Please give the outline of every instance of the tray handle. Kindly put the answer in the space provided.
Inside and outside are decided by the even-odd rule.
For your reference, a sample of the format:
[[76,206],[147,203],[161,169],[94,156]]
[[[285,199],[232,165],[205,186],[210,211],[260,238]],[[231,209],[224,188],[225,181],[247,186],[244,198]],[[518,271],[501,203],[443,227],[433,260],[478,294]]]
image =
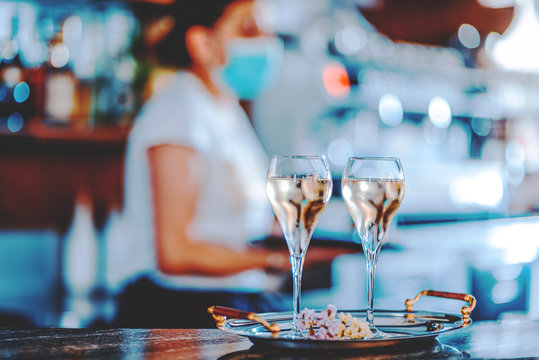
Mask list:
[[280,331],[279,325],[275,323],[271,324],[264,319],[253,312],[248,312],[236,309],[220,306],[212,306],[207,309],[208,312],[213,318],[215,320],[218,327],[222,326],[227,317],[250,320],[261,324],[272,333],[276,333]]
[[406,307],[406,311],[410,312],[412,311],[412,307],[418,300],[422,296],[429,296],[445,298],[459,300],[463,301],[468,302],[469,306],[464,306],[461,308],[462,318],[465,323],[470,323],[470,315],[476,305],[476,300],[474,296],[469,294],[456,293],[439,291],[431,290],[425,290],[416,295],[415,299],[407,299],[405,302]]

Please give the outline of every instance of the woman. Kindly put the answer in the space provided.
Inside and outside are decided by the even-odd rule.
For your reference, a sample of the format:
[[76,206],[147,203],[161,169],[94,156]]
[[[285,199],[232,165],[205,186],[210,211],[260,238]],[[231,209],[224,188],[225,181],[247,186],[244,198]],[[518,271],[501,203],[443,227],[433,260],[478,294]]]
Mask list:
[[280,302],[261,292],[269,287],[266,271],[288,271],[289,265],[285,253],[250,249],[245,246],[249,239],[266,235],[271,227],[273,217],[266,199],[264,183],[267,169],[267,159],[245,114],[239,105],[237,96],[248,98],[256,96],[267,84],[276,63],[272,57],[279,52],[275,40],[263,36],[255,21],[252,0],[209,0],[203,1],[179,1],[172,14],[164,19],[168,33],[156,48],[157,59],[181,69],[167,90],[150,99],[136,121],[129,138],[126,161],[126,178],[124,218],[129,226],[129,248],[124,254],[129,260],[129,274],[131,282],[120,298],[118,326],[135,327],[209,327],[213,323],[204,311],[212,304],[237,307],[252,311],[280,311]]

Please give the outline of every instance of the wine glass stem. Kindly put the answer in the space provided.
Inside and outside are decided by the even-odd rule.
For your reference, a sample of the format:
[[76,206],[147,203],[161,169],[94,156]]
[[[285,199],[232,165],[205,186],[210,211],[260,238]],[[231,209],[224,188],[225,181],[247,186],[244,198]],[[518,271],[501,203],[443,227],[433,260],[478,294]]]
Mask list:
[[370,328],[374,328],[374,290],[375,272],[377,260],[378,252],[376,251],[372,252],[367,250],[365,253],[366,262],[367,278],[367,308],[366,319],[368,324]]
[[292,335],[301,335],[301,329],[299,325],[299,315],[301,303],[301,288],[302,272],[304,260],[304,256],[299,256],[291,255],[290,258],[291,263],[293,280],[293,316]]

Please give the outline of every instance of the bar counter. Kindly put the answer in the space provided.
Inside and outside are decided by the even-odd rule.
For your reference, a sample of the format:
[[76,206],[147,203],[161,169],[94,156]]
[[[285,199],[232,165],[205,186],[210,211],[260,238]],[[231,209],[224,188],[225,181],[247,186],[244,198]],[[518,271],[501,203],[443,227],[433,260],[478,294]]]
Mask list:
[[150,359],[252,359],[394,359],[484,359],[535,358],[539,356],[539,321],[516,319],[499,321],[483,321],[474,323],[469,327],[438,336],[437,340],[377,350],[318,351],[314,352],[271,349],[253,346],[248,339],[214,329],[106,329],[100,330],[78,329],[14,329],[0,328],[0,359],[59,359],[63,358]]

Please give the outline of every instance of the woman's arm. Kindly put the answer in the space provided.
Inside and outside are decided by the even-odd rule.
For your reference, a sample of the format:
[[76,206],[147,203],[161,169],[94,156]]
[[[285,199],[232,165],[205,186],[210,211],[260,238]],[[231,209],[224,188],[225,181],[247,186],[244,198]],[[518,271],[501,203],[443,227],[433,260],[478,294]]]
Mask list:
[[199,155],[192,149],[186,147],[171,145],[160,145],[148,149],[153,194],[157,261],[161,271],[168,274],[186,274],[227,275],[254,268],[267,269],[271,268],[286,271],[289,267],[288,261],[284,252],[280,253],[252,250],[245,252],[240,252],[202,241],[195,241],[189,238],[187,230],[193,218],[203,176]]

